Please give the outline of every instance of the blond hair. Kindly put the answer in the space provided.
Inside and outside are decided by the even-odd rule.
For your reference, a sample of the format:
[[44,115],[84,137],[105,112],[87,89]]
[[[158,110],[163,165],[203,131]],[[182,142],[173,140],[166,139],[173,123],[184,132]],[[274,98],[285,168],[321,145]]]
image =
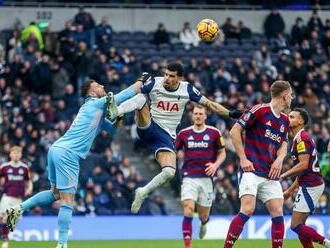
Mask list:
[[10,148],[10,152],[16,151],[22,153],[22,149],[23,151],[22,147],[18,146],[14,146]]

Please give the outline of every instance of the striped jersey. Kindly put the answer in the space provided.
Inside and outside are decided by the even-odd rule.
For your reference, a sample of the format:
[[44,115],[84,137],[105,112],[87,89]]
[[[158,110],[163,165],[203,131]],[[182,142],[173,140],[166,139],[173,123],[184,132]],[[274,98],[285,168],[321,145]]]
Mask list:
[[315,142],[309,133],[303,129],[296,134],[293,140],[293,143],[291,149],[291,154],[293,161],[294,165],[296,165],[300,162],[299,159],[299,155],[307,154],[310,155],[309,159],[308,168],[298,175],[298,181],[300,186],[311,187],[318,186],[324,183],[321,175]]
[[176,137],[176,130],[182,118],[187,102],[191,100],[198,103],[202,103],[205,99],[195,87],[191,84],[185,81],[181,81],[178,88],[176,90],[170,91],[163,87],[164,77],[154,77],[141,88],[141,93],[148,95],[150,102],[150,111],[152,120],[157,124],[164,130],[171,135],[172,139]]
[[29,180],[29,170],[27,165],[22,162],[20,162],[16,164],[11,161],[8,162],[3,164],[0,168],[0,177],[3,178],[4,182],[3,188],[3,193],[9,196],[17,198],[23,198],[25,193],[25,182]]
[[208,177],[205,172],[206,164],[210,162],[215,162],[217,156],[220,149],[224,148],[225,142],[219,130],[215,128],[210,126],[205,126],[204,130],[194,130],[193,125],[179,132],[175,142],[177,149],[184,148],[184,163],[182,169],[182,173],[183,177]]
[[289,120],[287,115],[283,113],[276,115],[270,104],[258,104],[245,112],[237,122],[245,129],[245,145],[244,149],[247,159],[253,163],[255,171],[253,171],[256,175],[267,178],[272,164],[275,160],[277,156],[277,152],[284,141],[287,143],[289,126]]

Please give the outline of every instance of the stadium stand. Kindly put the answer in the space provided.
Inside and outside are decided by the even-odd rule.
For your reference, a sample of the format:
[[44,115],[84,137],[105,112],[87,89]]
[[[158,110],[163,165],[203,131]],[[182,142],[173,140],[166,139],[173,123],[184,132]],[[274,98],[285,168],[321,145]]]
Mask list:
[[[297,96],[294,102],[295,106],[305,107],[311,115],[312,121],[311,129],[315,139],[320,156],[323,174],[327,183],[327,188],[317,209],[319,214],[326,214],[330,207],[329,201],[330,187],[330,168],[328,144],[330,125],[330,20],[305,23],[298,19],[290,34],[269,34],[266,27],[266,34],[251,33],[243,23],[235,24],[233,19],[223,29],[228,38],[222,43],[208,44],[200,42],[198,46],[190,46],[185,49],[179,38],[179,34],[165,30],[166,43],[155,41],[157,35],[140,31],[132,32],[115,32],[105,19],[102,24],[82,23],[77,16],[67,22],[65,27],[60,33],[55,33],[50,30],[43,30],[41,40],[38,34],[33,33],[35,29],[1,30],[0,48],[0,121],[1,125],[0,148],[0,163],[7,161],[10,145],[19,145],[24,147],[24,159],[30,167],[34,184],[34,192],[48,187],[46,167],[46,150],[68,128],[82,101],[79,97],[78,87],[88,78],[93,78],[104,85],[107,91],[118,91],[128,86],[143,71],[148,71],[154,76],[161,74],[167,61],[179,59],[186,64],[185,78],[209,97],[230,107],[246,108],[267,99],[270,83],[276,78],[289,80],[294,86]],[[91,153],[86,160],[82,162],[80,187],[77,196],[76,214],[85,215],[127,214],[132,200],[134,189],[144,183],[144,179],[127,157],[123,157],[113,138],[105,133],[101,133],[97,139]],[[211,213],[218,214],[235,214],[239,207],[237,188],[237,161],[232,143],[227,139],[227,159],[224,166],[218,172],[215,181],[216,200]],[[155,194],[142,214],[166,214],[170,213],[160,196]],[[211,114],[207,123],[218,127],[227,138],[231,120]],[[59,205],[55,204],[50,209],[35,208],[30,214],[54,214]],[[180,127],[189,125],[190,105]],[[130,127],[133,123],[132,114],[124,118],[125,126]],[[285,213],[290,213],[293,202],[290,198],[285,204]],[[172,183],[177,195],[179,175]],[[266,210],[259,204],[255,212],[262,214]],[[133,139],[136,143],[136,150],[141,150],[141,141]],[[283,180],[283,189],[287,188],[291,182]],[[25,39],[21,39],[23,32],[29,32]],[[267,18],[266,25],[271,25],[271,17]],[[178,164],[182,166],[182,157],[178,157]],[[288,168],[289,160],[283,167]]]

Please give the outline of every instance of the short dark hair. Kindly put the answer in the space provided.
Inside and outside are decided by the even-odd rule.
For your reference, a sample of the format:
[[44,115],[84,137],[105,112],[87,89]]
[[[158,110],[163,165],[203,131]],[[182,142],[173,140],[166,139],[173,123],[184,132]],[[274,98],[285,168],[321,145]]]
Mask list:
[[88,93],[89,90],[92,83],[96,81],[92,79],[88,79],[90,80],[86,80],[84,84],[81,87],[80,92],[81,90],[81,95],[83,98],[87,97]]
[[284,81],[278,80],[273,83],[270,88],[271,93],[271,97],[273,98],[277,98],[277,97],[281,96],[281,94],[285,91],[290,89],[291,87],[290,83],[288,81]]
[[167,65],[167,70],[174,72],[177,72],[177,76],[182,77],[183,75],[184,69],[182,64],[178,62],[172,62]]
[[309,120],[309,115],[306,109],[302,108],[296,108],[292,111],[299,112],[300,116],[301,116],[304,122],[305,127],[307,124],[308,126]]

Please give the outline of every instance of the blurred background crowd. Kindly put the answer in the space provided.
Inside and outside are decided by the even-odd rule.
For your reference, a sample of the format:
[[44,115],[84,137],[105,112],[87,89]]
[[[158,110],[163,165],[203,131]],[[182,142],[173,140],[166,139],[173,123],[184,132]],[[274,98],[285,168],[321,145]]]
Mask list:
[[[0,55],[0,163],[7,161],[10,146],[19,145],[24,148],[23,159],[30,168],[35,193],[48,187],[46,157],[49,146],[67,130],[83,101],[80,97],[78,89],[86,79],[93,78],[105,86],[106,91],[118,92],[134,82],[141,72],[147,71],[154,76],[161,76],[168,60],[181,60],[185,66],[185,79],[199,88],[204,95],[230,108],[246,109],[255,104],[269,100],[269,86],[276,79],[290,80],[295,90],[296,96],[293,105],[306,108],[311,116],[310,130],[316,142],[322,171],[327,187],[317,207],[317,213],[324,214],[328,212],[330,191],[330,152],[328,147],[330,124],[330,19],[322,21],[315,10],[306,24],[299,16],[290,33],[284,33],[285,23],[279,12],[273,9],[264,21],[264,34],[253,33],[242,21],[227,18],[221,26],[226,38],[211,44],[202,43],[190,23],[183,23],[182,32],[172,33],[164,24],[160,23],[154,32],[117,32],[112,27],[107,17],[103,17],[101,23],[96,23],[91,14],[80,8],[76,16],[67,21],[62,31],[55,33],[44,23],[32,23],[25,28],[18,24],[12,30],[1,30]],[[76,199],[76,215],[128,214],[135,188],[144,184],[146,180],[128,156],[123,155],[123,145],[105,132],[100,132],[87,159],[81,162],[81,177]],[[210,114],[207,123],[220,129],[227,141],[227,158],[214,179],[214,184],[216,195],[212,210],[212,214],[232,214],[237,212],[239,208],[237,185],[237,159],[228,132],[234,121]],[[167,207],[161,194],[154,194],[142,209],[141,214],[171,214],[171,205]],[[125,130],[132,130],[130,138],[134,143],[135,152],[144,157],[148,153],[136,135],[133,114],[124,117]],[[55,214],[59,206],[55,203],[48,209],[35,208],[30,214]],[[186,113],[183,118],[180,129],[190,125],[190,117],[192,105],[188,104]],[[179,197],[180,173],[172,183],[175,197]],[[294,201],[290,198],[285,204],[285,213],[289,213]],[[183,153],[178,152],[178,168],[183,164]],[[281,182],[284,190],[292,183],[291,179]],[[260,203],[255,213],[264,214],[265,210]],[[288,158],[284,165],[284,170],[291,166],[291,162]]]

